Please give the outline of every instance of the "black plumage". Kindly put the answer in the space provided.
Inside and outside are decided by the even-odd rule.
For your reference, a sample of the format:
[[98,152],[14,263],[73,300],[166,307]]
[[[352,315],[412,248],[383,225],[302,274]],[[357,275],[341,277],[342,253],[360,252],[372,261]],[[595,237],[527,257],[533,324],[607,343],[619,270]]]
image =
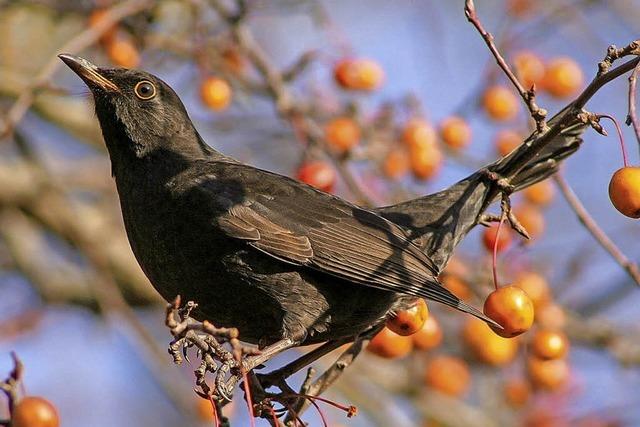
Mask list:
[[[213,150],[201,140],[177,94],[157,77],[135,70],[97,68],[84,59],[63,54],[60,58],[84,79],[94,95],[96,111],[112,163],[127,234],[136,257],[149,279],[167,301],[178,295],[199,303],[197,315],[218,325],[238,327],[242,340],[267,345],[286,338],[294,345],[353,337],[380,323],[391,311],[403,308],[416,296],[437,301],[487,320],[481,312],[465,304],[438,283],[437,277],[459,240],[475,225],[478,216],[495,196],[491,183],[479,172],[438,194],[375,210],[367,210],[289,178],[240,163]],[[579,130],[567,130],[550,151],[532,162],[513,183],[523,187],[554,172],[560,152],[572,152],[580,144]]]

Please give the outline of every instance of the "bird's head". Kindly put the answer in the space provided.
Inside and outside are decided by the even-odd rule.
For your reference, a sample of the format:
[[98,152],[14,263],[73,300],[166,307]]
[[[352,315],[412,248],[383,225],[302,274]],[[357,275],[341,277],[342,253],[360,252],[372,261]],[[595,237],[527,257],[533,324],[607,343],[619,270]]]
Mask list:
[[197,134],[183,104],[173,89],[159,78],[143,71],[117,68],[100,68],[83,58],[68,54],[60,54],[59,58],[80,77],[92,92],[95,102],[95,108],[105,140],[113,159],[114,154],[132,153],[138,158],[143,157],[159,148],[172,149],[171,144],[181,143],[198,140]]

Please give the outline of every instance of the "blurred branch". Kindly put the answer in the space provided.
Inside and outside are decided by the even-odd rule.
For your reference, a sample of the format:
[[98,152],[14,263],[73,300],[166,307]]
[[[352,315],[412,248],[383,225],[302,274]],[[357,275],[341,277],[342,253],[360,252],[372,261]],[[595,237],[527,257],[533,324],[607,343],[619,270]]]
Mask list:
[[624,365],[640,365],[640,334],[636,331],[634,334],[624,335],[620,333],[620,328],[608,321],[602,317],[583,317],[574,313],[568,316],[568,322],[566,330],[571,340],[589,346],[597,348],[603,348],[609,351],[618,361]]
[[52,264],[46,255],[49,249],[44,239],[44,235],[34,222],[16,208],[5,208],[0,213],[0,233],[13,259],[16,266],[31,283],[40,297],[47,302],[52,303],[60,302],[76,304],[96,308],[95,300],[90,291],[90,281],[95,279],[95,274],[85,273],[68,265],[61,268]]
[[[176,381],[169,376],[163,351],[154,338],[140,322],[132,308],[128,305],[114,276],[127,277],[123,282],[130,285],[128,294],[145,300],[149,303],[160,300],[145,279],[139,281],[131,280],[129,264],[138,269],[130,255],[123,257],[123,250],[105,243],[114,241],[115,231],[103,230],[103,234],[97,231],[72,207],[72,203],[44,168],[33,162],[25,162],[21,174],[16,174],[17,179],[7,179],[14,187],[3,186],[5,199],[0,199],[0,206],[4,205],[3,214],[0,218],[0,230],[13,255],[14,260],[46,298],[70,300],[90,305],[94,303],[105,316],[115,315],[125,321],[133,335],[130,339],[134,348],[141,352],[156,380],[186,418],[192,418],[192,401],[176,388]],[[70,286],[74,281],[64,282],[64,276],[55,276],[52,270],[42,267],[42,254],[34,256],[35,251],[42,246],[41,232],[35,227],[35,221],[70,243],[89,261],[94,271],[90,274],[75,274],[77,286]],[[20,210],[28,214],[34,221],[30,221]],[[13,176],[7,172],[7,177]]]
[[[100,37],[118,22],[126,17],[137,13],[154,4],[149,0],[129,0],[114,6],[106,11],[103,17],[94,26],[90,26],[60,47],[59,52],[76,53],[96,43]],[[54,56],[42,69],[27,88],[20,94],[9,110],[4,120],[3,126],[0,130],[0,142],[6,139],[12,132],[15,127],[22,119],[35,100],[37,92],[48,85],[55,72],[61,64],[58,58]]]
[[638,286],[640,286],[640,271],[637,264],[629,260],[615,244],[598,225],[596,221],[592,218],[584,206],[561,175],[555,174],[553,177],[561,192],[580,221],[596,240],[614,259],[625,270]]
[[[244,53],[264,80],[268,93],[275,103],[276,109],[280,116],[287,120],[294,130],[299,133],[307,143],[319,148],[331,159],[351,192],[360,204],[371,206],[371,200],[365,193],[343,161],[329,150],[324,142],[324,133],[318,124],[307,114],[306,110],[295,98],[290,92],[286,82],[286,76],[272,63],[267,55],[256,41],[251,31],[244,21],[247,15],[246,5],[241,1],[237,2],[237,12],[231,12],[221,0],[211,0],[210,3],[220,16],[230,27],[233,35],[242,53]],[[304,54],[296,63],[304,63],[310,61]]]
[[[12,162],[0,162],[0,180],[3,184],[0,188],[0,206],[21,208],[54,233],[74,245],[74,239],[69,236],[70,231],[79,235],[90,236],[84,240],[93,240],[93,250],[106,259],[110,274],[116,279],[130,300],[142,304],[150,304],[160,302],[159,297],[152,289],[132,256],[125,236],[115,215],[110,216],[108,211],[67,199],[59,188],[58,179],[50,174],[34,161],[16,161]],[[81,180],[80,172],[75,177]],[[83,171],[81,167],[77,172]]]

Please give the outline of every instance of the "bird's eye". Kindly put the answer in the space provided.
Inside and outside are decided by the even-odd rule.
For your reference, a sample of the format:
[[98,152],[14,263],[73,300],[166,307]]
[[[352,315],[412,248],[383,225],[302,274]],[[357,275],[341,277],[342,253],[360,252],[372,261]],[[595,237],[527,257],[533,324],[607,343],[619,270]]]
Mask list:
[[143,100],[148,100],[152,98],[156,95],[156,87],[150,82],[145,80],[137,83],[134,89],[134,91],[137,97]]

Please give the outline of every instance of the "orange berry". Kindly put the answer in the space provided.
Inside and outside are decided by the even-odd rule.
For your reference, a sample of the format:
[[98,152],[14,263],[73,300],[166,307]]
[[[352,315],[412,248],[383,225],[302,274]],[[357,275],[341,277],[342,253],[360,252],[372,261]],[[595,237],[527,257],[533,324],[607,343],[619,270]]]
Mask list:
[[566,316],[563,309],[559,305],[552,303],[547,303],[541,307],[536,306],[535,320],[537,324],[544,328],[555,330],[559,330],[565,327],[566,323]]
[[523,290],[515,286],[511,285],[502,287],[492,292],[485,301],[483,309],[484,314],[502,326],[503,330],[492,326],[490,327],[499,335],[506,338],[514,337],[525,332],[532,326],[534,318],[534,307],[532,301]]
[[469,300],[472,295],[468,285],[460,276],[451,274],[443,274],[440,280],[443,286],[459,298],[463,300]]
[[384,71],[375,61],[368,59],[359,58],[355,59],[344,59],[338,62],[334,69],[334,78],[339,85],[346,89],[369,91],[375,90],[382,85],[384,78]]
[[[209,400],[197,397],[196,406],[196,411],[198,418],[204,421],[213,421],[213,412],[211,404]],[[231,401],[225,405],[222,409],[222,414],[219,414],[220,418],[223,416],[229,417],[233,412],[234,406],[235,401]]]
[[535,2],[534,0],[507,0],[507,10],[509,14],[517,18],[523,18],[530,14],[534,10]]
[[398,179],[407,173],[410,165],[408,152],[401,148],[394,148],[388,152],[384,160],[383,167],[383,171],[386,176],[392,179]]
[[221,56],[223,64],[228,70],[237,75],[239,75],[243,73],[247,65],[245,58],[238,50],[231,48],[227,48],[222,52]]
[[411,338],[399,335],[385,327],[375,335],[366,348],[371,353],[383,358],[391,359],[404,357],[411,352],[413,344]]
[[528,382],[523,379],[518,379],[514,378],[507,381],[504,385],[503,390],[506,402],[511,406],[516,408],[521,407],[529,400],[531,393],[531,388]]
[[207,421],[213,420],[213,412],[210,400],[199,398],[201,399],[197,399],[197,413],[198,417],[202,420]]
[[456,397],[460,396],[466,392],[469,387],[471,378],[468,366],[462,359],[451,356],[441,355],[435,357],[429,361],[426,367],[424,379],[427,385],[445,394]]
[[490,327],[482,320],[475,318],[469,318],[466,322],[462,330],[462,336],[465,343],[477,358],[481,361],[488,364],[496,366],[504,365],[512,361],[517,354],[518,346],[518,341],[501,337],[492,331]]
[[421,350],[429,350],[439,346],[443,338],[443,332],[438,322],[433,315],[429,315],[421,329],[412,335],[411,336],[414,348]]
[[326,192],[332,192],[337,178],[335,170],[328,164],[322,161],[311,161],[301,165],[297,172],[297,179]]
[[566,57],[560,57],[550,61],[547,67],[543,82],[544,89],[551,95],[557,98],[564,98],[573,95],[583,86],[584,76],[580,67],[573,59]]
[[469,273],[469,269],[465,261],[461,257],[457,255],[453,255],[449,260],[443,272],[448,275],[452,275],[460,277],[465,277]]
[[[88,27],[94,28],[97,24],[103,20],[105,15],[107,14],[107,10],[98,8],[92,11],[88,18]],[[111,42],[116,38],[117,32],[117,26],[114,24],[109,27],[104,31],[100,37],[100,43],[107,44]]]
[[526,188],[523,192],[523,195],[525,199],[533,204],[541,206],[545,206],[551,203],[555,196],[555,190],[553,184],[550,180],[543,180]]
[[47,400],[41,397],[29,396],[18,401],[12,414],[11,423],[12,427],[58,427],[60,424],[59,417],[56,408]]
[[536,332],[532,340],[531,345],[533,352],[538,358],[545,359],[557,359],[562,358],[567,354],[569,347],[569,342],[567,337],[564,333],[557,331],[543,329]]
[[519,101],[513,91],[503,86],[492,86],[485,91],[482,100],[483,107],[490,118],[496,121],[507,121],[513,119],[517,114],[520,106]]
[[503,130],[498,132],[495,138],[494,143],[497,151],[500,156],[505,156],[515,149],[522,143],[524,139],[520,133],[510,130]]
[[443,156],[439,148],[434,145],[417,145],[411,145],[409,155],[411,169],[415,177],[424,180],[432,178],[438,174],[442,166]]
[[202,81],[200,85],[200,97],[205,106],[213,110],[218,111],[223,110],[229,106],[232,98],[232,89],[226,80],[217,77],[209,76]]
[[570,425],[561,415],[548,410],[539,410],[543,408],[535,408],[534,410],[527,413],[524,422],[523,427],[577,427],[574,422]]
[[346,117],[338,117],[328,122],[325,126],[325,136],[327,144],[333,149],[338,152],[341,153],[348,151],[358,144],[361,136],[361,132],[359,126],[353,119]]
[[516,75],[526,90],[529,90],[532,86],[540,84],[544,77],[545,73],[545,66],[541,58],[533,52],[523,51],[518,53],[513,57],[513,62]]
[[631,218],[640,218],[640,167],[623,167],[614,173],[609,184],[609,196],[612,203],[616,209],[624,215]]
[[437,136],[436,131],[432,125],[424,119],[418,118],[414,118],[409,120],[404,127],[402,136],[403,140],[409,148],[416,146],[436,146]]
[[540,274],[530,271],[526,271],[518,275],[513,283],[513,285],[521,289],[526,293],[533,303],[536,310],[547,304],[551,298],[551,293],[546,279]]
[[412,335],[420,330],[424,325],[429,315],[428,307],[424,299],[419,298],[413,306],[405,310],[400,310],[391,317],[386,320],[386,327],[399,335],[406,336]]
[[335,66],[333,71],[335,80],[338,84],[344,88],[348,89],[352,89],[356,78],[352,65],[353,59],[341,59]]
[[568,362],[564,359],[545,360],[534,357],[529,357],[527,363],[527,369],[528,375],[534,386],[541,389],[551,391],[556,390],[566,383],[569,377],[570,373]]
[[460,149],[466,147],[471,141],[471,135],[472,137],[471,129],[465,120],[456,116],[452,116],[445,119],[440,125],[440,135],[444,144],[453,149]]
[[497,235],[498,228],[498,224],[491,225],[490,227],[486,227],[483,232],[482,239],[483,244],[487,251],[492,252],[497,238],[497,251],[500,252],[505,250],[511,245],[512,239],[512,233],[510,228],[508,224],[503,223],[500,229],[500,236]]
[[138,66],[140,62],[140,57],[137,49],[132,42],[132,41],[127,38],[118,37],[106,43],[105,49],[108,56],[112,63],[120,67],[127,68],[134,68]]
[[513,211],[517,219],[529,234],[532,240],[534,240],[542,234],[545,228],[545,223],[544,216],[540,209],[531,203],[523,203],[516,206]]

